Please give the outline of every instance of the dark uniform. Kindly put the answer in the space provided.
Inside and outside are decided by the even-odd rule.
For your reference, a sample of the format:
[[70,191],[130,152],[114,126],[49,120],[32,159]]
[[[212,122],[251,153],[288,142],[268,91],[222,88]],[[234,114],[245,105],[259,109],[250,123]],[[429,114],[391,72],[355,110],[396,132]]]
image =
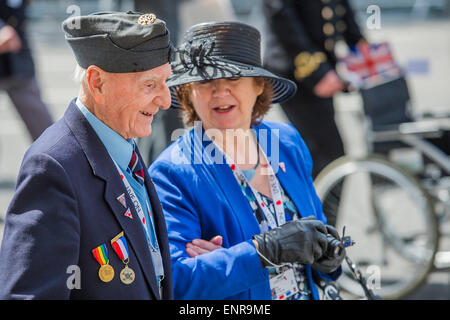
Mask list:
[[328,163],[344,154],[343,145],[334,118],[333,98],[322,98],[315,95],[313,89],[326,73],[335,68],[336,58],[334,51],[336,41],[344,39],[349,46],[353,46],[363,38],[347,0],[264,0],[264,10],[267,21],[267,29],[265,57],[265,63],[267,68],[275,73],[295,81],[299,84],[299,89],[295,97],[281,104],[282,108],[293,125],[299,130],[308,146],[314,162],[313,174],[314,178]]
[[35,69],[30,49],[28,45],[25,32],[26,21],[25,10],[27,3],[26,1],[21,1],[9,2],[5,0],[0,0],[0,29],[8,25],[14,28],[21,40],[21,47],[20,51],[14,53],[10,52],[0,54],[0,90],[5,90],[22,118],[31,136],[34,140],[49,126],[53,123],[52,117],[47,109],[46,105],[42,102],[39,89],[35,79]]

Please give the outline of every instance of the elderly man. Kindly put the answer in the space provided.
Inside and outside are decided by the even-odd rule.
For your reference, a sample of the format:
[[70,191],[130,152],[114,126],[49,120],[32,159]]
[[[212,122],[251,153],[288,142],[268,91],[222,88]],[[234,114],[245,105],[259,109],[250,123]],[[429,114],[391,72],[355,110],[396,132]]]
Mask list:
[[149,136],[152,119],[159,109],[168,109],[171,103],[170,94],[165,82],[171,73],[170,60],[172,49],[165,23],[152,14],[123,13],[100,13],[68,19],[62,23],[64,31],[78,63],[78,74],[81,84],[78,97],[71,102],[62,119],[50,127],[30,148],[25,155],[20,170],[15,194],[8,209],[0,257],[0,299],[172,299],[172,280],[166,228],[159,201],[152,182],[144,167],[133,138]]

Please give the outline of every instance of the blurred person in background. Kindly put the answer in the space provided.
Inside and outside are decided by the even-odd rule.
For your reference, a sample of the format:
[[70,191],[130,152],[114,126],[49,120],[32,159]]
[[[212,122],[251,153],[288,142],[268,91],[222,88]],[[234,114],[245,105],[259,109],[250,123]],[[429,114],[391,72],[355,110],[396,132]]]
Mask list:
[[263,0],[263,5],[267,26],[265,54],[265,66],[270,70],[299,84],[300,88],[294,98],[282,103],[281,106],[290,122],[300,131],[310,151],[314,164],[312,174],[314,178],[326,165],[344,154],[344,147],[334,117],[333,96],[344,89],[344,84],[339,78],[335,70],[337,60],[334,52],[336,43],[339,39],[344,39],[348,46],[352,47],[361,41],[365,41],[355,20],[353,11],[346,0]]
[[41,99],[39,88],[35,78],[35,70],[31,52],[26,37],[26,19],[25,10],[28,2],[20,0],[2,0],[0,3],[0,90],[5,90],[25,124],[27,129],[33,140],[37,139],[45,129],[53,123],[52,117],[49,112],[46,106]]

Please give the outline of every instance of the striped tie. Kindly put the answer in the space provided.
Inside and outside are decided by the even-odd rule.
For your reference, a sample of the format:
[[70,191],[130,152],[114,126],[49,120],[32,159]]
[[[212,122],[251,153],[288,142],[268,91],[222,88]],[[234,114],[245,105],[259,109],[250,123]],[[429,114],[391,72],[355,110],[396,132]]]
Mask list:
[[139,160],[138,156],[135,150],[134,150],[130,161],[128,166],[132,173],[134,178],[142,185],[144,184],[144,170],[142,165]]

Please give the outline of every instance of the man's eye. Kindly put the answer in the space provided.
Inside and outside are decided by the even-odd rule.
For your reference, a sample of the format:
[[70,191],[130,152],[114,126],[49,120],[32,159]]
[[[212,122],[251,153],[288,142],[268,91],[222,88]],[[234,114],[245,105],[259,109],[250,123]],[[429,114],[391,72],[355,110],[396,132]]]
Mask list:
[[153,82],[149,83],[147,85],[148,88],[155,88],[155,83]]

